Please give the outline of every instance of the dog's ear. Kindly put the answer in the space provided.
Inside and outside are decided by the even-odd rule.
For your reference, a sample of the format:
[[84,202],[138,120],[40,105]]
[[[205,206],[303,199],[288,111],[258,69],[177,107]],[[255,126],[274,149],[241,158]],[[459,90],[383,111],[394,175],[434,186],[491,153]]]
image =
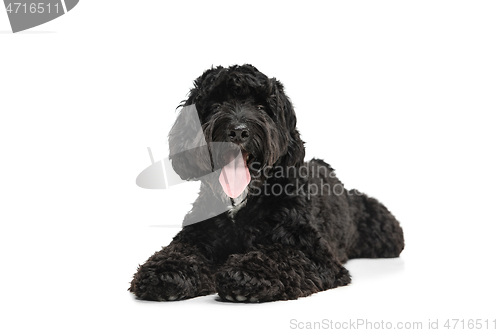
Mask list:
[[195,104],[199,113],[203,112],[204,108],[204,104],[208,96],[212,93],[217,81],[220,77],[223,72],[227,71],[224,67],[220,66],[216,66],[218,67],[213,67],[207,70],[200,76],[194,81],[194,88],[191,89],[189,93],[186,101],[184,101],[184,106]]
[[296,115],[292,104],[288,97],[285,95],[283,84],[274,78],[270,80],[270,97],[268,104],[274,109],[277,120],[280,124],[282,129],[281,134],[286,145],[285,151],[275,165],[279,165],[283,167],[292,166],[298,167],[304,164],[305,150],[304,142],[301,139],[300,134],[296,127]]
[[190,91],[186,100],[184,100],[180,106],[182,108],[169,134],[168,140],[170,153],[169,158],[172,162],[172,166],[175,172],[184,180],[189,180],[198,178],[212,172],[213,164],[202,127],[203,119],[203,114],[208,97],[216,84],[216,80],[225,69],[221,65],[207,70],[194,81],[194,86]]
[[174,171],[184,180],[190,180],[198,178],[212,172],[212,164],[207,144],[204,135],[198,113],[194,104],[183,106],[168,136],[169,152],[169,159],[171,160]]

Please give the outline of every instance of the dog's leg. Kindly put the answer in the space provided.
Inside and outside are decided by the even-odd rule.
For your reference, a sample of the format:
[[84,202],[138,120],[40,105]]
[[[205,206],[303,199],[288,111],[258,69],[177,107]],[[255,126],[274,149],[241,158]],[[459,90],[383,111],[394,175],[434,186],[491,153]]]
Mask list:
[[[233,301],[263,302],[281,300],[289,300],[307,296],[317,292],[345,285],[350,282],[350,276],[348,272],[315,234],[296,233],[301,239],[288,244],[278,243],[272,245],[260,246],[244,254],[232,254],[226,262],[218,271],[216,275],[216,289],[220,297],[226,300]],[[280,233],[275,231],[274,235]]]
[[349,204],[352,218],[355,224],[356,230],[349,245],[348,254],[349,258],[393,258],[399,256],[404,247],[404,240],[403,231],[398,221],[384,205],[375,199],[369,197],[352,189],[349,193]]
[[131,283],[129,290],[141,299],[160,301],[170,301],[183,299],[210,294],[215,292],[215,287],[213,279],[213,270],[211,264],[199,250],[193,246],[174,239],[171,244],[151,256],[144,264],[140,266]]

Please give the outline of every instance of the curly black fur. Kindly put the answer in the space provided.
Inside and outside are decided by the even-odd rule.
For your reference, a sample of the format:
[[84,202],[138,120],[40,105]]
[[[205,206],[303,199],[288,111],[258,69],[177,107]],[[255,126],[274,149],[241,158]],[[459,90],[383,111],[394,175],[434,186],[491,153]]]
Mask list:
[[[230,142],[228,130],[242,124],[248,132],[248,138],[235,142],[248,159],[252,180],[244,199],[235,204],[234,209],[222,214],[215,212],[206,220],[214,204],[229,201],[214,176],[202,178],[200,194],[184,221],[184,226],[169,245],[153,255],[139,268],[133,279],[129,290],[139,298],[149,300],[176,300],[216,293],[224,300],[258,302],[295,299],[350,283],[350,274],[341,264],[352,258],[385,258],[398,257],[404,246],[403,232],[398,222],[385,206],[376,200],[354,190],[346,191],[330,166],[318,158],[304,163],[305,147],[296,126],[296,115],[280,81],[269,78],[250,65],[211,68],[197,79],[184,106],[195,104],[202,131],[198,131],[189,122],[193,120],[181,112],[169,135],[172,164],[177,173],[184,179],[197,179],[226,163],[224,151],[212,151],[212,158],[204,155],[196,148],[185,151],[187,147],[197,147],[199,142]],[[310,188],[329,190],[327,194],[311,193]],[[273,188],[287,188],[287,193],[276,193]]]

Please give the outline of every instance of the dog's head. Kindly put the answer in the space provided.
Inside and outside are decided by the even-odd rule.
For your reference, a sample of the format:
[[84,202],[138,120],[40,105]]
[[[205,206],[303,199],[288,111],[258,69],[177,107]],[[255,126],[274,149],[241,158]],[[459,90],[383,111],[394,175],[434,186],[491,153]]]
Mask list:
[[[258,184],[262,183],[263,170],[279,166],[283,168],[301,166],[305,153],[304,145],[296,128],[296,117],[292,104],[284,92],[283,84],[273,78],[269,78],[250,65],[226,67],[220,67],[209,69],[196,79],[182,110],[169,134],[170,157],[174,169],[182,179],[197,179],[214,171],[222,169],[223,176],[234,182],[239,182],[236,178],[247,177]],[[207,181],[212,189],[219,184]],[[225,171],[227,164],[231,164],[232,171]],[[231,196],[220,181],[225,193]]]

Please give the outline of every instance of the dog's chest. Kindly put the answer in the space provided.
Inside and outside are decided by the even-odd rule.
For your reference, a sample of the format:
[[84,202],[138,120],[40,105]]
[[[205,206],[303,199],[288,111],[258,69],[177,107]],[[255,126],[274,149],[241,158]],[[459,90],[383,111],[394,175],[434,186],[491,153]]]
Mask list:
[[231,205],[228,206],[228,210],[227,213],[230,219],[234,222],[235,220],[236,214],[246,205],[247,201],[247,190],[245,190],[245,192],[241,195],[238,197],[231,200]]

